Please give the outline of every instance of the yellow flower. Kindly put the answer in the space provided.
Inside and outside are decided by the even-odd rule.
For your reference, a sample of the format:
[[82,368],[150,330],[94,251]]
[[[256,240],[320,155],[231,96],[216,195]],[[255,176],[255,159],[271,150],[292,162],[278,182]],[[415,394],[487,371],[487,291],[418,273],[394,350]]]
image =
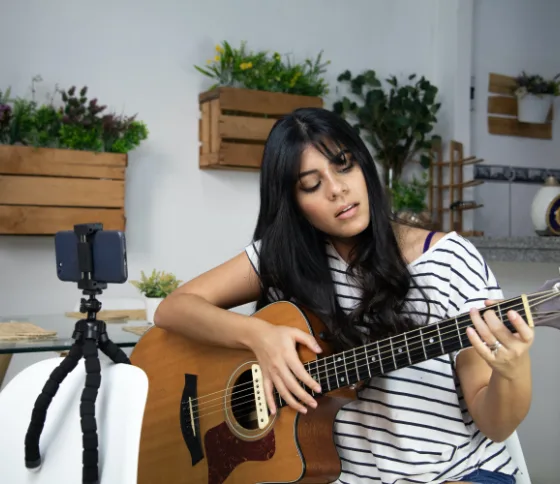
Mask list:
[[218,62],[220,61],[220,56],[218,55],[217,54],[214,58],[215,61]]
[[224,50],[220,45],[216,45],[215,49],[216,49],[217,52],[221,54],[222,52],[223,54]]
[[209,58],[206,62],[207,64],[211,64],[212,62],[211,58],[210,60]]
[[240,69],[243,70],[249,69],[253,67],[252,62],[244,62],[240,64]]

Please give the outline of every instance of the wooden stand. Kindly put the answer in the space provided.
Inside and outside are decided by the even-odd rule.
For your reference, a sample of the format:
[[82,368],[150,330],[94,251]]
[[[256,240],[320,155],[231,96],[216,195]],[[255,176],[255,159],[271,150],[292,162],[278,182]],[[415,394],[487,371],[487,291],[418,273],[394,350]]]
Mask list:
[[298,108],[307,107],[323,107],[323,100],[317,97],[226,87],[221,87],[199,94],[199,100],[201,115],[199,130],[200,151],[199,156],[199,169],[223,169],[260,170],[265,141],[278,118]]
[[[463,189],[482,184],[483,180],[464,180],[463,166],[481,163],[485,160],[472,156],[464,159],[462,143],[451,140],[449,148],[450,157],[448,161],[443,160],[441,143],[432,150],[432,162],[429,168],[429,210],[432,215],[432,219],[438,230],[453,230],[463,236],[482,236],[484,232],[476,231],[464,231],[463,224],[463,211],[480,208],[484,206],[473,201],[467,201],[463,199]],[[448,214],[446,225],[444,214]],[[448,171],[445,175],[444,170]]]
[[127,163],[127,155],[115,153],[97,153],[85,151],[8,145],[0,145],[0,235],[52,235],[61,230],[72,230],[75,224],[97,222],[103,223],[105,230],[125,230],[124,204],[125,198],[125,171]]

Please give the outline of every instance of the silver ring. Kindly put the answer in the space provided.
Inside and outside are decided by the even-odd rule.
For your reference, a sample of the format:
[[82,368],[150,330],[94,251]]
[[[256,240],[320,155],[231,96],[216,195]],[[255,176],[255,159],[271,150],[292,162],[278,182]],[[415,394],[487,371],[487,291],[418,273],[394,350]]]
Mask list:
[[502,346],[500,342],[497,340],[493,345],[489,347],[491,350],[494,356],[496,356],[500,347]]

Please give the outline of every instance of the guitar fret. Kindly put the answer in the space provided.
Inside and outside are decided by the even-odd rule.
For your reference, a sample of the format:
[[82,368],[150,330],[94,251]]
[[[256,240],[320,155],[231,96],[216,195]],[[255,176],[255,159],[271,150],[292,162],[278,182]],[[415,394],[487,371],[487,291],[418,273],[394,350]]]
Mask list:
[[419,329],[419,332],[422,346],[424,355],[426,360],[428,359],[428,358],[425,346],[423,335],[423,330],[421,329]]
[[[356,352],[356,348],[353,349],[353,354],[355,366],[356,375],[356,379],[355,381],[357,382],[361,380],[361,378],[358,365],[358,358]],[[367,361],[367,353],[366,355],[366,363]]]
[[328,390],[331,391],[330,377],[329,376],[327,361],[329,359],[327,358],[322,359],[324,360],[325,373]]
[[377,350],[379,361],[380,369],[381,373],[384,373],[383,363],[381,355],[379,346],[379,342],[376,343],[377,349]]
[[465,347],[464,346],[462,341],[462,337],[461,334],[457,317],[454,318],[454,319],[458,335],[461,348]]
[[504,320],[501,309],[499,302],[498,304],[497,302],[496,306],[499,318],[503,323],[504,321]]
[[393,343],[392,341],[392,337],[389,337],[389,341],[391,350],[391,354],[394,364],[394,369],[396,370],[398,367],[395,356],[394,351]]
[[[311,364],[314,362],[310,362],[309,371],[310,376],[315,380],[318,381],[318,375],[314,375],[312,370],[311,368]],[[315,396],[315,392],[312,388],[311,391],[312,396]],[[316,370],[314,371],[317,371],[317,360],[314,361]]]
[[404,333],[403,336],[404,336],[404,340],[409,363],[412,365],[411,354],[410,356],[410,351],[407,340],[406,333]]
[[365,358],[366,363],[369,377],[371,377],[372,376],[371,371],[370,363],[369,361],[369,357],[367,353],[367,346],[364,346]]
[[[333,364],[335,375],[337,388],[340,388],[340,385],[338,376],[338,372],[337,363],[335,360],[334,356],[333,354],[332,361],[333,359]],[[339,359],[340,361],[340,356]]]
[[437,330],[439,338],[440,348],[441,346],[442,355],[445,354],[445,350],[444,348],[442,339],[440,330],[439,323],[436,323]]

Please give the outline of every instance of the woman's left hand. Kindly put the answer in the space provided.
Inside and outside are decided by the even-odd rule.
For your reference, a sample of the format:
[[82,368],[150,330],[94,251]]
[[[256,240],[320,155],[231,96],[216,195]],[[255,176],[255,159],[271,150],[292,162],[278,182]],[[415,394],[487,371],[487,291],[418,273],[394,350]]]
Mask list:
[[[518,375],[523,374],[522,368],[526,363],[529,349],[532,344],[534,335],[533,329],[529,327],[523,318],[516,311],[508,310],[507,317],[518,333],[512,333],[498,317],[493,310],[485,310],[483,317],[478,309],[472,308],[470,314],[474,327],[467,328],[467,335],[472,345],[482,358],[497,372],[503,377],[509,380],[515,379]],[[489,306],[499,301],[486,300],[484,305]]]

